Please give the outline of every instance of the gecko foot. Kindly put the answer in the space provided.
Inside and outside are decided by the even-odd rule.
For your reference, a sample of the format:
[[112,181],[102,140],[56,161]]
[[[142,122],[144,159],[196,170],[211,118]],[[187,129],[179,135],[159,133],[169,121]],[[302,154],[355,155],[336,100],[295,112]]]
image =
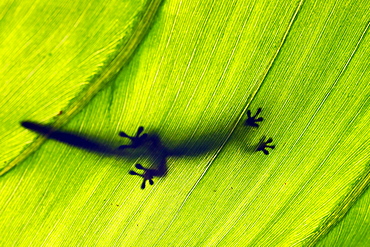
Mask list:
[[121,145],[118,149],[132,148],[136,148],[144,144],[148,136],[148,134],[140,134],[143,132],[144,128],[145,127],[140,126],[135,136],[130,136],[125,133],[126,132],[121,132],[118,134],[122,137],[125,137],[130,139],[131,140],[131,144],[129,145]]
[[144,168],[141,164],[136,164],[135,167],[140,170],[142,170],[145,172],[142,174],[140,174],[134,171],[130,170],[129,173],[131,175],[135,175],[139,176],[143,178],[143,181],[141,185],[141,189],[144,189],[145,187],[146,181],[149,181],[149,184],[152,185],[154,184],[153,177],[153,173],[156,173],[151,169]]
[[264,136],[261,140],[257,147],[256,151],[261,151],[266,155],[270,154],[269,153],[269,152],[266,148],[274,149],[275,147],[275,145],[269,145],[267,144],[272,143],[273,139],[271,138],[269,138],[266,142],[265,139],[266,137]]
[[256,113],[253,117],[251,114],[251,112],[249,109],[247,112],[247,117],[248,117],[246,121],[245,120],[245,125],[251,126],[254,127],[259,127],[258,123],[256,122],[260,122],[264,120],[263,119],[262,117],[257,118],[257,117],[262,110],[261,108],[258,108]]

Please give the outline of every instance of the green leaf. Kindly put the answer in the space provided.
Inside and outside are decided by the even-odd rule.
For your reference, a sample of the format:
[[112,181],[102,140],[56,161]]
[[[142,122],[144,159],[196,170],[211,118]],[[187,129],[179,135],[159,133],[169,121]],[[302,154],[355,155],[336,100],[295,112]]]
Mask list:
[[[322,246],[341,245],[347,241],[334,226],[345,216],[340,226],[347,226],[361,215],[369,216],[366,210],[347,212],[369,185],[369,62],[369,3],[328,1],[324,2],[304,1],[277,2],[265,1],[166,1],[158,8],[159,1],[83,1],[55,4],[40,0],[36,2],[6,1],[0,12],[2,65],[0,71],[2,81],[1,104],[2,135],[0,193],[1,246],[116,246],[268,246],[315,245],[322,238]],[[184,155],[168,157],[166,176],[154,179],[154,184],[141,191],[139,177],[127,174],[137,162],[146,167],[152,166],[152,158],[145,155],[137,158],[101,155],[42,138],[18,125],[25,120],[53,124],[54,128],[76,132],[114,147],[124,144],[125,140],[117,134],[122,130],[133,136],[140,125],[149,133],[157,133],[167,148],[185,147],[190,151]],[[260,107],[264,120],[257,129],[245,126],[247,108],[254,112]],[[276,148],[267,156],[253,150],[263,136],[272,137]],[[359,231],[368,238],[367,230],[358,223],[347,231]],[[207,153],[197,154],[196,148],[206,148]],[[148,29],[155,13],[153,25]]]
[[370,235],[368,234],[370,225],[369,212],[370,194],[368,189],[365,193],[351,209],[344,219],[340,222],[338,224],[317,246],[365,246],[369,243],[370,239]]

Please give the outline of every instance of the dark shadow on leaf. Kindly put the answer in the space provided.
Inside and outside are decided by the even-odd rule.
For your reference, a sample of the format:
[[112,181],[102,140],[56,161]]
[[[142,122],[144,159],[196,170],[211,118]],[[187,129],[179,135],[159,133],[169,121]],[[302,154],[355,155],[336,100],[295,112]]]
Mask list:
[[[146,185],[147,180],[151,186],[154,182],[153,177],[162,177],[167,174],[167,159],[170,157],[180,157],[187,156],[194,157],[204,155],[221,147],[228,133],[224,131],[219,131],[211,133],[207,133],[184,141],[176,145],[164,144],[158,133],[154,132],[144,133],[144,127],[140,126],[135,135],[131,136],[121,131],[119,135],[131,143],[117,147],[113,147],[106,145],[104,141],[97,141],[97,138],[88,138],[76,133],[59,130],[54,130],[52,126],[40,124],[30,121],[22,121],[21,125],[26,128],[43,135],[51,139],[92,152],[110,156],[124,157],[130,159],[136,159],[143,156],[148,157],[152,160],[153,164],[151,168],[146,168],[139,164],[134,165],[138,171],[129,171],[130,175],[140,176],[144,179],[140,188],[144,189]],[[275,145],[268,145],[273,141],[270,137],[266,142],[264,137],[260,142],[257,147],[247,147],[246,151],[254,152],[261,151],[267,155],[270,152],[266,148],[274,149]],[[256,118],[261,111],[260,107],[256,114],[252,116],[248,110],[248,118],[244,124],[253,127],[258,127],[257,122],[261,122],[263,118]],[[250,133],[246,130],[245,134]],[[245,147],[244,143],[238,145],[242,145]]]

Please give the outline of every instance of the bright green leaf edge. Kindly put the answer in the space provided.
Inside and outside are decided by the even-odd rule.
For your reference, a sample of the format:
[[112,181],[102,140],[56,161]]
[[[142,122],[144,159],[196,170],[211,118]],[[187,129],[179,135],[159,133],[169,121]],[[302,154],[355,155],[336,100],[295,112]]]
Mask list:
[[336,225],[334,225],[332,230],[318,242],[317,246],[321,247],[322,246],[367,246],[370,241],[370,233],[369,235],[370,227],[370,206],[370,191],[367,189],[363,195],[357,200],[353,206],[348,205],[350,208],[347,215]]

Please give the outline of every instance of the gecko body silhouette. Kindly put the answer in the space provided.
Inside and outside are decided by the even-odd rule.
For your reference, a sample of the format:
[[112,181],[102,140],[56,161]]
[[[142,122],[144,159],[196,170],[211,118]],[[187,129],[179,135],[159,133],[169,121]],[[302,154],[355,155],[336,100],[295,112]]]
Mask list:
[[[145,168],[139,163],[135,165],[135,168],[143,172],[141,173],[131,170],[130,169],[129,174],[142,177],[143,181],[141,185],[141,190],[146,187],[147,180],[151,186],[154,184],[153,177],[164,177],[167,173],[167,158],[171,156],[177,157],[186,155],[195,156],[209,152],[211,150],[216,148],[213,142],[209,142],[198,146],[192,149],[184,147],[179,147],[170,149],[164,146],[160,138],[157,134],[144,133],[144,127],[140,126],[133,137],[122,131],[118,135],[131,141],[131,144],[122,145],[117,148],[113,148],[93,140],[74,133],[60,130],[55,130],[50,126],[37,123],[30,121],[24,121],[20,124],[25,128],[46,136],[48,139],[52,139],[66,144],[93,152],[101,153],[106,155],[125,156],[133,156],[135,149],[144,149],[144,151],[155,158],[155,164],[150,168]],[[258,123],[262,122],[263,118],[258,116],[262,109],[258,107],[256,114],[252,116],[250,110],[247,111],[247,118],[245,122],[245,126],[259,127]],[[255,150],[256,151],[261,151],[268,156],[269,152],[266,148],[274,149],[275,145],[269,145],[272,141],[272,137],[265,141],[265,136],[260,142]]]

